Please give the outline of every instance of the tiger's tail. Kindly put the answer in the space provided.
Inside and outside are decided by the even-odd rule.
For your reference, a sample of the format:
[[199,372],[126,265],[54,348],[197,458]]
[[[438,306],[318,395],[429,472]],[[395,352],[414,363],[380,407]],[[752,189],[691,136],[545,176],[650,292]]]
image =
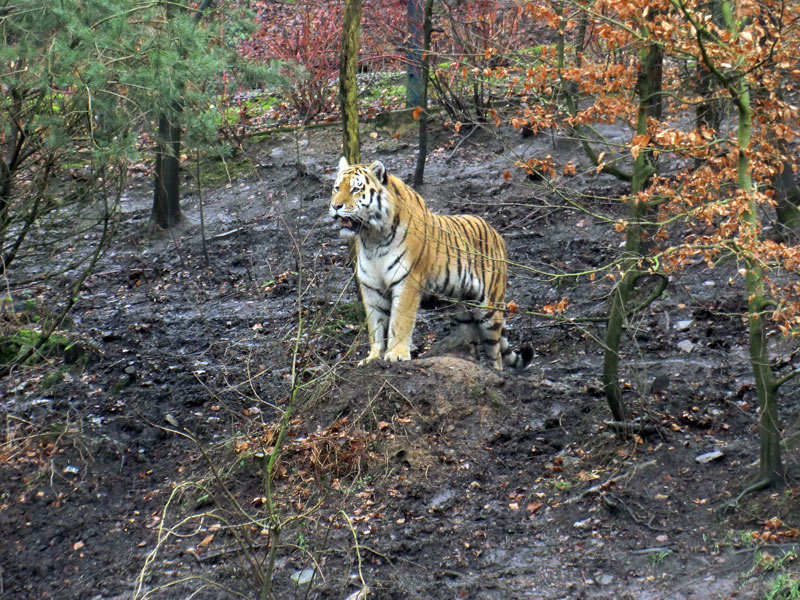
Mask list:
[[517,371],[525,369],[532,361],[534,354],[533,348],[527,345],[522,346],[518,352],[511,348],[505,335],[505,330],[503,330],[499,343],[499,348],[504,366],[508,367]]

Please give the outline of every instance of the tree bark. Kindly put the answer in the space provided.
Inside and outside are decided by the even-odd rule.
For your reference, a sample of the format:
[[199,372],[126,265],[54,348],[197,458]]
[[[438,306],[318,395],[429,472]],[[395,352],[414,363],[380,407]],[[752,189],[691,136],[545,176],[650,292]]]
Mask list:
[[[766,301],[762,268],[759,262],[750,258],[749,253],[745,258],[746,275],[745,282],[748,300],[749,342],[749,353],[758,395],[760,411],[759,422],[760,452],[759,475],[755,485],[769,485],[784,481],[785,471],[782,463],[780,443],[780,430],[778,424],[778,388],[771,365],[767,340],[766,317],[763,311],[766,305]],[[747,193],[753,192],[748,153],[751,136],[750,92],[744,79],[740,78],[738,85],[738,96],[734,99],[738,113],[737,141],[739,148],[739,154],[737,167],[739,187]],[[743,216],[747,232],[756,244],[759,227],[756,201],[751,195],[748,210]]]
[[[635,159],[633,171],[624,257],[621,264],[622,279],[616,285],[611,296],[605,341],[603,372],[604,394],[615,421],[625,422],[628,417],[628,411],[624,403],[619,383],[619,352],[622,332],[627,314],[627,306],[637,281],[642,275],[639,266],[643,228],[642,223],[648,208],[646,203],[637,201],[637,195],[645,189],[655,171],[645,148],[640,150]],[[637,88],[639,99],[636,134],[644,137],[647,133],[647,119],[656,110],[653,90],[661,90],[661,50],[655,45],[650,45],[641,52],[641,71]]]
[[[171,114],[161,113],[158,120],[157,143],[155,161],[154,196],[151,219],[157,226],[163,229],[171,228],[180,222],[182,218],[180,206],[180,168],[181,146],[181,129],[177,118],[181,113],[181,106],[176,103],[172,108]],[[196,26],[206,10],[213,4],[213,0],[203,0],[196,10],[194,21]],[[169,4],[166,8],[166,19],[169,20],[177,6]],[[185,82],[177,82],[182,91]]]
[[775,191],[774,199],[777,203],[776,208],[776,215],[780,224],[786,229],[794,230],[800,228],[800,185],[795,181],[792,166],[786,159],[782,163],[782,170],[773,177],[772,185]]
[[164,229],[173,227],[181,221],[180,198],[180,168],[181,130],[168,115],[162,114],[159,118],[158,133],[155,166],[154,199],[151,218],[154,223]]
[[408,0],[407,22],[408,26],[408,62],[406,88],[406,107],[411,109],[421,105],[422,99],[422,67],[424,28],[424,17],[423,0]]
[[[748,309],[749,354],[759,401],[759,427],[760,449],[759,474],[755,481],[740,493],[739,498],[747,493],[784,481],[786,472],[782,462],[778,421],[778,389],[781,383],[776,380],[770,361],[767,337],[765,309],[768,305],[761,263],[745,249],[741,254],[745,268],[745,285]],[[705,40],[692,15],[681,5],[684,16],[695,28],[700,58],[713,76],[728,93],[737,111],[737,186],[748,198],[747,208],[741,215],[739,242],[748,245],[757,245],[760,228],[757,200],[750,170],[749,152],[752,133],[751,95],[747,81],[741,73],[726,74],[720,70],[710,57],[705,45]],[[722,21],[734,39],[737,34],[738,22],[731,2],[725,1],[720,4]]]
[[360,162],[360,148],[357,97],[356,70],[357,63],[362,11],[362,0],[346,0],[344,14],[340,60],[339,86],[340,90],[340,103],[342,114],[343,148],[343,154],[350,164],[356,164]]
[[421,105],[422,111],[419,116],[419,140],[417,160],[413,182],[414,186],[418,186],[422,185],[424,178],[425,161],[427,157],[428,121],[428,99],[429,63],[429,53],[432,28],[432,20],[433,0],[426,0],[424,17],[423,34],[422,73],[420,107]]
[[[760,454],[759,475],[752,489],[785,481],[785,470],[781,459],[780,432],[778,424],[778,388],[770,362],[764,309],[767,305],[762,265],[745,253],[745,284],[748,301],[749,339],[749,350],[759,401],[760,414],[759,419]],[[752,130],[751,100],[749,87],[743,76],[739,76],[737,81],[728,81],[726,86],[730,93],[737,109],[738,122],[737,129],[738,158],[737,163],[738,187],[750,196],[748,210],[742,216],[744,222],[743,231],[753,244],[757,244],[760,227],[750,167],[749,154]],[[728,28],[735,35],[735,22],[732,16],[730,3],[724,2],[722,6]]]

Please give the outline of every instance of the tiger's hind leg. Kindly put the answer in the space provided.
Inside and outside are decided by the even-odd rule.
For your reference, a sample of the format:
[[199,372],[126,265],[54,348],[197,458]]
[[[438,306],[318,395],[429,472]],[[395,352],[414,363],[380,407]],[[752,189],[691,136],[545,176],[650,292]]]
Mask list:
[[501,371],[504,363],[502,352],[503,352],[502,343],[506,341],[503,336],[504,328],[504,317],[502,311],[498,310],[491,310],[487,312],[481,309],[473,309],[473,316],[483,350],[493,366],[496,370]]
[[460,345],[467,348],[471,358],[479,360],[481,339],[479,329],[472,313],[470,309],[465,307],[459,307],[453,317],[456,330],[450,337],[457,339]]
[[511,348],[505,335],[505,319],[502,311],[494,310],[483,314],[481,319],[477,323],[483,349],[495,369],[502,370],[504,365],[516,370],[522,370],[530,363],[533,357],[533,350],[528,346],[523,347],[519,353]]

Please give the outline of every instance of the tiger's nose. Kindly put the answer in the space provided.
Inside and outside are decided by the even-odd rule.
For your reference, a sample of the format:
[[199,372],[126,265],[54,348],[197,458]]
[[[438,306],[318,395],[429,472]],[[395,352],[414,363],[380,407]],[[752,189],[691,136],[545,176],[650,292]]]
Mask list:
[[335,202],[331,204],[332,208],[337,211],[343,207],[343,203],[335,203]]

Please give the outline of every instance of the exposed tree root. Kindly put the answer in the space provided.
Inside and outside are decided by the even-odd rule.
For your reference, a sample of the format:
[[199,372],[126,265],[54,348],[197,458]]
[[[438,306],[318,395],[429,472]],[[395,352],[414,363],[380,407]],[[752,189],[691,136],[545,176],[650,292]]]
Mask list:
[[625,420],[627,421],[605,420],[604,424],[618,433],[628,436],[633,434],[644,435],[654,435],[660,433],[660,429],[656,426],[652,424],[643,423],[636,420],[631,421]]
[[775,483],[771,478],[765,475],[766,476],[761,476],[742,489],[736,497],[729,502],[725,504],[722,510],[722,514],[727,514],[737,509],[742,498],[748,494],[768,488]]

